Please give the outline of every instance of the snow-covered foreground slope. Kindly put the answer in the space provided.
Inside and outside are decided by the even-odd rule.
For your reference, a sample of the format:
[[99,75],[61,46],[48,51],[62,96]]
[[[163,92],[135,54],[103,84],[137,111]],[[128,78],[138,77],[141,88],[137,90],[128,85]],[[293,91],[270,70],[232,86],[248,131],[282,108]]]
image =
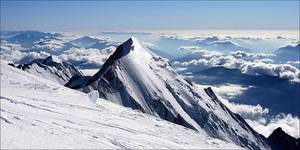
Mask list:
[[95,99],[96,93],[88,95],[74,90],[69,89],[58,84],[33,75],[11,66],[6,65],[6,62],[1,62],[1,149],[12,148],[112,148],[179,148],[215,149],[219,148],[224,149],[242,149],[235,145],[216,139],[207,136],[195,131],[134,110],[117,105],[102,99]]

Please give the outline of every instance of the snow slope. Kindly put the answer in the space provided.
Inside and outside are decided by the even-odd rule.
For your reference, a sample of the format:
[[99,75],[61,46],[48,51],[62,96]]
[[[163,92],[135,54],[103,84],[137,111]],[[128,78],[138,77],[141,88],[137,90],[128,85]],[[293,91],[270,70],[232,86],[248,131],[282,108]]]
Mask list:
[[220,102],[211,89],[199,89],[190,82],[186,80],[175,72],[167,61],[156,55],[146,48],[135,38],[130,38],[116,49],[116,50],[108,59],[97,73],[93,76],[89,78],[85,77],[73,78],[65,85],[86,92],[93,90],[99,90],[99,96],[126,107],[130,107],[141,111],[184,126],[196,130],[204,135],[206,134],[210,136],[225,140],[250,149],[265,149],[269,148],[264,137],[255,132],[239,115],[233,113],[224,105]]
[[33,75],[8,65],[7,62],[1,61],[1,118],[1,149],[14,148],[20,148],[24,149],[31,148],[48,148],[52,149],[63,148],[75,148],[79,149],[84,148],[127,148],[131,149],[142,148],[154,148],[158,149],[165,148],[173,148],[180,149],[184,148],[193,149],[241,149],[239,146],[206,136],[195,131],[134,110],[117,105],[105,100],[97,98],[98,92],[94,91],[88,95],[62,86],[56,83]]

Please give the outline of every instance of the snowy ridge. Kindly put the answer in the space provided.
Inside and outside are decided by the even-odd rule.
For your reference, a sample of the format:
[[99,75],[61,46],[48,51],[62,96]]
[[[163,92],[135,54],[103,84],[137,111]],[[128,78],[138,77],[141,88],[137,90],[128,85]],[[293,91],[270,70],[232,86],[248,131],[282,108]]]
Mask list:
[[241,149],[241,147],[204,135],[183,127],[143,113],[114,104],[102,99],[96,98],[97,94],[95,91],[87,95],[83,93],[67,88],[58,84],[23,71],[8,65],[1,61],[1,115],[0,119],[1,123],[1,149],[16,148],[28,149],[32,148],[37,149],[43,149],[47,148],[54,149],[74,149],[88,148],[115,149],[136,149],[140,148],[149,149],[160,149],[164,148],[171,149]]
[[269,149],[265,138],[257,133],[238,115],[233,113],[222,104],[210,89],[199,89],[190,82],[186,80],[175,72],[167,61],[151,52],[146,48],[135,38],[131,38],[117,48],[117,49],[108,59],[100,70],[93,76],[89,78],[78,77],[69,81],[66,85],[72,88],[78,89],[84,92],[89,92],[93,90],[97,90],[100,96],[112,102],[144,112],[198,131],[200,134],[215,137],[251,149]]
[[31,63],[27,64],[23,64],[19,65],[11,64],[9,65],[15,66],[20,69],[27,72],[46,79],[59,83],[63,85],[68,81],[70,80],[70,78],[76,75],[81,75],[83,74],[72,65],[68,63],[64,62],[59,58],[56,56],[50,56],[45,59],[39,59],[35,60]]

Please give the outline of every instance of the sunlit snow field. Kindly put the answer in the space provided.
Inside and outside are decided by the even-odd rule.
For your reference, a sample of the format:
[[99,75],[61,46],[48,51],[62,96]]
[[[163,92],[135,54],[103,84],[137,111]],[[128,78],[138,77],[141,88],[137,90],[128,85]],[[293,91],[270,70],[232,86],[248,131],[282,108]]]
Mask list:
[[70,89],[48,80],[40,78],[13,67],[6,65],[7,62],[1,61],[1,148],[6,149],[14,148],[27,149],[33,148],[38,149],[48,148],[53,149],[85,148],[120,149],[165,149],[175,148],[180,149],[184,148],[195,149],[242,149],[233,144],[209,137],[205,133],[201,133],[137,111],[114,104],[105,100]]

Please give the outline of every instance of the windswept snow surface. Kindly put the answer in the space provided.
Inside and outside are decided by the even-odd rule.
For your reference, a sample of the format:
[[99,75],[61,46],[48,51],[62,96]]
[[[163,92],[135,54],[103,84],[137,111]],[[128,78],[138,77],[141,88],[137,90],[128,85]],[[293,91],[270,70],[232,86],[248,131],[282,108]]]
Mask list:
[[184,148],[207,149],[241,149],[240,147],[217,139],[212,138],[198,132],[137,111],[117,105],[103,99],[95,98],[98,93],[94,91],[88,95],[62,86],[56,83],[33,75],[16,68],[7,65],[7,62],[1,61],[1,140],[1,149],[14,148],[79,148],[120,148],[124,149],[147,148],[173,148],[180,149]]

